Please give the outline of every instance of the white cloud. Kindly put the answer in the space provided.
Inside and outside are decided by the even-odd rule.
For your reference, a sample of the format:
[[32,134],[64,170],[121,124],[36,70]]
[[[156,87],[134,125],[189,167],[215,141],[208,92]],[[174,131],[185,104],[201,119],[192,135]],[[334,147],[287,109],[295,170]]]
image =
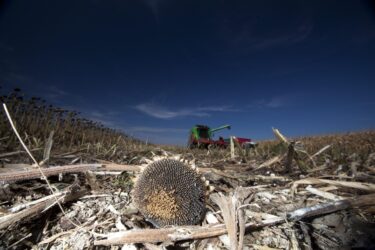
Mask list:
[[91,114],[91,116],[99,118],[103,118],[105,115],[103,113],[96,111],[92,111]]
[[212,106],[192,108],[187,108],[172,110],[168,108],[159,105],[148,103],[144,103],[136,106],[135,108],[140,111],[148,115],[156,118],[165,119],[175,118],[177,117],[194,116],[199,117],[210,116],[210,112],[234,112],[239,110],[234,109],[229,106]]
[[56,99],[60,99],[65,97],[69,95],[69,93],[57,87],[57,86],[52,85],[48,87],[47,88],[45,92],[44,96],[52,101],[56,101]]
[[262,99],[254,101],[252,104],[248,105],[249,108],[279,108],[285,106],[289,103],[288,99],[285,97],[274,97],[270,99]]
[[307,24],[309,25],[302,25],[297,31],[284,34],[278,36],[268,37],[264,37],[256,39],[253,39],[253,44],[254,48],[258,49],[262,49],[272,47],[288,45],[293,45],[303,41],[310,35],[313,29],[313,25],[311,24]]
[[265,103],[266,108],[267,107],[274,108],[278,108],[284,106],[286,103],[284,99],[282,98],[274,98],[269,101]]
[[197,112],[197,110],[191,109],[185,109],[175,110],[173,111],[165,107],[164,107],[157,105],[152,104],[148,104],[144,103],[146,104],[140,104],[136,106],[136,109],[140,111],[153,117],[164,119],[187,116],[196,116],[200,117],[205,116],[209,116],[209,114],[205,112]]
[[[107,111],[103,112],[103,111],[80,108],[79,110],[82,112],[83,116],[92,121],[101,123],[103,125],[109,128],[118,129],[123,129],[123,128],[117,118],[121,113],[117,111]],[[78,108],[70,108],[73,110],[78,110]]]
[[209,106],[205,107],[200,107],[196,109],[202,111],[206,111],[210,112],[208,111],[219,112],[237,112],[241,110],[233,108],[230,106]]

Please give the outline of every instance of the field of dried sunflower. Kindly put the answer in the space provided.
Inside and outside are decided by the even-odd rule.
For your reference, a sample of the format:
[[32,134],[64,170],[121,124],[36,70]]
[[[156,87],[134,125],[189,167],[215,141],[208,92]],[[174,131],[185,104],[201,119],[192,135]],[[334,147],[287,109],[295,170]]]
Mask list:
[[[1,96],[1,103],[5,103],[17,128],[20,132],[23,139],[27,145],[34,153],[36,157],[42,157],[44,147],[53,132],[53,144],[52,153],[57,155],[61,153],[66,153],[74,151],[82,151],[94,157],[109,158],[123,157],[122,152],[128,152],[142,150],[147,148],[144,142],[129,136],[117,130],[108,128],[97,122],[92,121],[83,117],[77,112],[63,109],[47,104],[45,100],[35,97],[26,98],[24,94],[19,89],[15,89],[11,94]],[[5,154],[15,151],[21,150],[21,146],[11,128],[3,110],[0,113],[0,152]]]
[[[228,149],[190,150],[180,147],[151,145],[81,117],[78,113],[64,110],[48,105],[40,98],[25,98],[17,88],[13,93],[1,97],[6,104],[18,131],[40,166],[36,166],[23,149],[14,133],[4,112],[0,111],[0,249],[170,249],[174,248],[199,249],[307,249],[370,248],[375,247],[375,183],[375,131],[300,138],[287,138],[275,129],[275,140],[261,142],[254,148],[246,150],[237,147],[233,153]],[[142,215],[132,202],[132,192],[135,179],[149,163],[163,158],[184,159],[187,164],[193,166],[212,188],[206,199],[207,211],[201,225],[157,228]],[[48,177],[48,186],[43,176]]]

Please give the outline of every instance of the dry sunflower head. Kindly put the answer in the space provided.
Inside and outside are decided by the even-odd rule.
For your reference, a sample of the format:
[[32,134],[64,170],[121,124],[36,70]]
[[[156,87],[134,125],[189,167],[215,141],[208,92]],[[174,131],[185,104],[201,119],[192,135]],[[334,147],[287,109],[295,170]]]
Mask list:
[[170,159],[164,159],[152,163],[148,165],[136,181],[133,192],[133,199],[136,206],[145,217],[149,221],[156,226],[161,227],[171,225],[194,225],[200,223],[204,217],[206,210],[205,204],[206,200],[206,186],[204,181],[198,173],[189,165],[179,161]]

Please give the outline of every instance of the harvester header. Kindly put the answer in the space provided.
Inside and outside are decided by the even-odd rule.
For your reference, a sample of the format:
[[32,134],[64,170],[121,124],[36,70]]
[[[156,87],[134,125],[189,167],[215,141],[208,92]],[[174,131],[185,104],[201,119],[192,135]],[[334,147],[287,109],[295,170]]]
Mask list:
[[231,126],[229,125],[224,125],[217,128],[211,129],[210,130],[211,133],[224,129],[227,129],[225,128],[231,129]]

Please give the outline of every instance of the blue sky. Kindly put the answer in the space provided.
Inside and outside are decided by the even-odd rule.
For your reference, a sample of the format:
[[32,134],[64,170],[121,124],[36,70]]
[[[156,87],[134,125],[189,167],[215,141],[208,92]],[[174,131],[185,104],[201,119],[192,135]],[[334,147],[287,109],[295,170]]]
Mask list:
[[258,140],[272,138],[271,126],[290,136],[310,135],[373,129],[375,125],[375,5],[370,1],[196,1],[147,0],[133,1],[108,0],[72,1],[37,1],[2,1],[0,7],[0,84],[7,89],[19,87],[28,94],[43,97],[53,104],[83,112],[85,116],[103,123],[108,126],[121,129],[134,136],[162,144],[185,144],[189,128],[196,124],[206,124],[214,127],[226,124],[232,124],[232,130],[221,132],[223,136],[234,135]]

